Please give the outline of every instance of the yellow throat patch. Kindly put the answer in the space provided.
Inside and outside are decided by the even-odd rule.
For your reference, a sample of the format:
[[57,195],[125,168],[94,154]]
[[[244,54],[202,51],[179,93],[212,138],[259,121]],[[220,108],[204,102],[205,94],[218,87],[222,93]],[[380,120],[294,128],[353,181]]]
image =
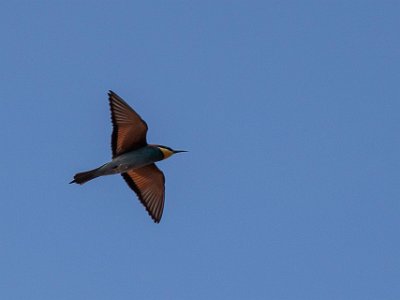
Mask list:
[[169,158],[172,154],[173,156],[174,152],[168,149],[161,147],[157,147],[162,151],[164,158],[164,159]]

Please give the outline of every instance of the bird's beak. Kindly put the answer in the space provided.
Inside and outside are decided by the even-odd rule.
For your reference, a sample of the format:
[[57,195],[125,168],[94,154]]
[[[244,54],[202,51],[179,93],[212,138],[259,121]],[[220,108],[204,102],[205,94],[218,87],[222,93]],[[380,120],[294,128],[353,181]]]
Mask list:
[[178,153],[187,152],[189,151],[183,150],[174,150],[174,152],[173,150],[174,154]]

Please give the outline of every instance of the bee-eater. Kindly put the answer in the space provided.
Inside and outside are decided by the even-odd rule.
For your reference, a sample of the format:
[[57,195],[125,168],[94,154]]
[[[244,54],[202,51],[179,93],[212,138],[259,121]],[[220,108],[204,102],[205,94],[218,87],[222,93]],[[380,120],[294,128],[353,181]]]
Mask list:
[[99,176],[110,175],[120,173],[131,189],[135,192],[154,222],[159,223],[163,213],[165,194],[165,178],[163,172],[156,166],[155,162],[168,158],[174,154],[187,151],[181,150],[174,150],[168,147],[160,145],[147,144],[146,136],[148,127],[145,121],[120,97],[112,91],[108,92],[113,128],[111,145],[112,147],[112,160],[109,162],[95,169],[85,172],[77,173],[71,183],[83,184]]

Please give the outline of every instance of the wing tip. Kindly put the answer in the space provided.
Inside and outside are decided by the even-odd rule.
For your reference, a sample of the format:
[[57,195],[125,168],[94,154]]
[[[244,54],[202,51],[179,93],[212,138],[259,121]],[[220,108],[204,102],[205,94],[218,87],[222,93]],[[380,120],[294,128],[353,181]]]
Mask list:
[[157,213],[153,213],[146,205],[145,201],[142,199],[141,195],[137,194],[137,196],[142,205],[144,206],[149,216],[150,216],[154,223],[159,224],[162,218],[162,212],[161,210],[161,214]]
[[155,218],[150,215],[152,218],[155,224],[159,224],[161,220],[161,216],[160,218]]
[[115,92],[110,89],[109,91],[108,89],[108,95],[110,95],[117,94]]

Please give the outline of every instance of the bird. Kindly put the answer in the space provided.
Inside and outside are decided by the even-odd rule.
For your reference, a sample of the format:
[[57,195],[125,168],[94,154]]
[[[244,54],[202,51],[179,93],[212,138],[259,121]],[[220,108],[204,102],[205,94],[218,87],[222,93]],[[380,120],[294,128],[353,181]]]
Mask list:
[[81,185],[91,180],[101,176],[117,174],[121,174],[128,185],[135,193],[155,223],[159,223],[162,217],[165,199],[165,177],[162,171],[154,163],[168,158],[175,154],[188,151],[184,150],[174,150],[169,147],[161,145],[147,143],[147,137],[148,125],[133,108],[128,105],[123,99],[114,92],[110,90],[108,96],[111,114],[111,119],[113,128],[111,138],[112,160],[95,169],[75,174],[70,184],[75,183]]

